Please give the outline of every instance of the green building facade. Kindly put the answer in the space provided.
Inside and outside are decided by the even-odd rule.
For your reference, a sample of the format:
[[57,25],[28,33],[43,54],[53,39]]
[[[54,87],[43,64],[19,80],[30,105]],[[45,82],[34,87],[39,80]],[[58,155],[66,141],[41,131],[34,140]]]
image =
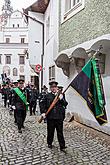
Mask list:
[[106,1],[100,0],[85,0],[84,3],[84,9],[83,9],[77,13],[67,20],[63,22],[61,22],[61,7],[63,2],[61,0],[60,3],[60,13],[59,30],[59,51],[70,48],[76,45],[90,40],[98,37],[102,35],[110,33],[110,0]]

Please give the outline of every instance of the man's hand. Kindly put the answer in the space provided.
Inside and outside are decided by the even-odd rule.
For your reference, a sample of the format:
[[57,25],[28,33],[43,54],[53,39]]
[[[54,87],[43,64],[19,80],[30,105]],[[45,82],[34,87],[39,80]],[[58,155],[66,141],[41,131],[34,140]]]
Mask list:
[[41,115],[43,118],[44,120],[46,117],[45,113],[42,113]]
[[17,108],[14,106],[12,106],[12,109],[15,110]]
[[7,100],[7,103],[9,103],[9,100]]
[[59,97],[60,100],[64,99],[63,98],[63,94],[60,94]]

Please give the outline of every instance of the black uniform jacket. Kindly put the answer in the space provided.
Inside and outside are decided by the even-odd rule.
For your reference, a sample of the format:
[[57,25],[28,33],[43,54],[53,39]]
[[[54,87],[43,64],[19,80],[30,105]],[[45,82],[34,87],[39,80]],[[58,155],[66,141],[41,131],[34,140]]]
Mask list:
[[7,88],[2,88],[1,92],[2,90],[1,94],[2,92],[2,97],[3,99],[7,99],[8,97],[8,93]]
[[36,89],[29,89],[28,92],[28,101],[29,103],[34,102],[36,102],[38,98],[38,90]]
[[[16,93],[13,89],[12,100],[12,106],[15,106],[17,110],[26,110],[26,106],[25,105],[21,99]],[[26,90],[25,89],[21,90],[20,88],[21,92],[23,92],[25,95],[26,97]]]
[[[55,119],[64,120],[65,116],[65,108],[68,104],[66,100],[65,101],[65,97],[62,98],[64,99],[59,100],[54,107],[49,113],[47,116],[47,119]],[[45,113],[48,109],[55,98],[56,96],[51,92],[52,93],[48,93],[45,97],[45,98],[42,103],[43,104],[42,107],[42,112]]]

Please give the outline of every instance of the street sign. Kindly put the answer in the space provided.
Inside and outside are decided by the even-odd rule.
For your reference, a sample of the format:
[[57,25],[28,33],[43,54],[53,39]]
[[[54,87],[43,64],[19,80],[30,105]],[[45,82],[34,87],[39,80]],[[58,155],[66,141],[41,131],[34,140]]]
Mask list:
[[39,64],[37,64],[35,68],[35,69],[38,74],[41,70],[42,72],[42,66]]

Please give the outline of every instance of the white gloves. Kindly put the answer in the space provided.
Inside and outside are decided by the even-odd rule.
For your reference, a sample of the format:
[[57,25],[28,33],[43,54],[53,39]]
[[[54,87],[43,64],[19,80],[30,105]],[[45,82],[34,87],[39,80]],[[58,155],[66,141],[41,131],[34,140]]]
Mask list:
[[62,100],[63,98],[63,94],[60,94],[59,99]]
[[44,120],[46,117],[45,113],[41,114],[41,115],[43,118]]
[[9,100],[7,100],[7,103],[9,103]]
[[14,106],[12,106],[12,109],[15,110],[17,108]]

